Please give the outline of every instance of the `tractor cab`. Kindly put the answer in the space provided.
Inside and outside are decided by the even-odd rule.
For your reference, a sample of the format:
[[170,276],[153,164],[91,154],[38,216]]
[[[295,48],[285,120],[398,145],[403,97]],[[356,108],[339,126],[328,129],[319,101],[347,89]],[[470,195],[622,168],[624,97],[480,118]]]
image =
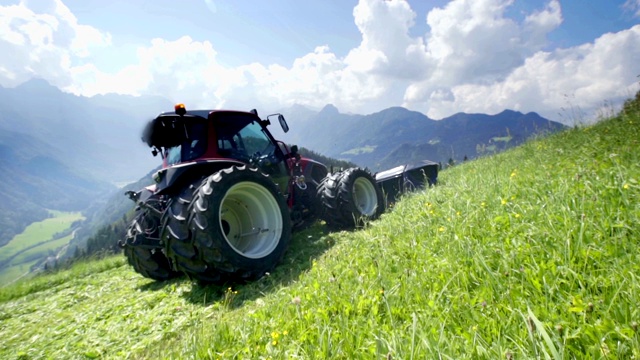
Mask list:
[[[173,112],[162,113],[148,123],[143,133],[142,139],[152,150],[153,155],[161,155],[163,164],[162,168],[154,177],[161,189],[172,186],[173,181],[188,171],[198,177],[201,172],[209,173],[213,170],[230,166],[246,164],[258,167],[265,173],[275,177],[284,189],[290,162],[284,161],[296,156],[295,149],[289,150],[285,144],[274,139],[266,127],[271,124],[270,117],[277,117],[284,131],[288,131],[288,126],[282,114],[269,115],[265,120],[260,119],[255,110],[249,112],[221,110],[187,110],[183,104],[177,104]],[[192,165],[207,169],[202,171],[186,170]]]
[[356,167],[330,173],[324,164],[300,156],[295,146],[288,147],[282,142],[275,140],[267,128],[271,117],[277,117],[285,133],[289,129],[283,116],[277,113],[260,120],[256,111],[201,110],[189,111],[179,103],[173,112],[162,113],[148,123],[141,139],[151,147],[153,155],[162,155],[163,167],[153,175],[155,183],[137,192],[130,191],[126,193],[136,204],[136,214],[121,245],[129,262],[139,274],[157,280],[165,280],[183,273],[201,281],[219,283],[257,279],[272,269],[280,261],[290,242],[293,229],[301,229],[321,218],[331,227],[338,229],[354,228],[379,217],[384,210],[382,193],[369,171]]
[[[186,111],[184,105],[177,104],[174,112],[161,114],[150,122],[145,129],[142,140],[150,146],[154,155],[161,154],[164,167],[200,160],[213,159],[232,159],[247,163],[256,163],[267,158],[274,160],[278,158],[283,158],[288,149],[277,142],[268,131],[267,127],[270,123],[269,117],[265,120],[261,120],[255,111],[250,112],[215,110],[204,110]],[[277,116],[284,131],[289,130],[282,114],[269,115]]]

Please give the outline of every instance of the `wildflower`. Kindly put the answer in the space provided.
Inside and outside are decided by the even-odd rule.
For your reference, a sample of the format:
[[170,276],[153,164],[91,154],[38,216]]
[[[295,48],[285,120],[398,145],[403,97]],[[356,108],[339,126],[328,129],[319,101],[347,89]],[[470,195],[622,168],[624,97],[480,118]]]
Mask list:
[[459,212],[458,210],[456,213],[457,216],[460,216],[461,214],[460,210]]
[[273,346],[276,346],[278,342],[275,340],[273,340],[272,343]]
[[502,205],[506,205],[507,204],[507,200],[503,199],[502,198],[501,203]]
[[300,297],[298,296],[297,296],[292,299],[292,303],[295,305],[300,305],[301,301]]
[[277,332],[272,332],[271,335],[273,339],[279,339],[277,338],[281,335]]
[[623,186],[623,190],[624,188],[625,190],[629,188],[629,184],[624,184]]
[[440,232],[444,232],[445,231],[445,227],[442,226],[438,228],[439,233]]
[[282,334],[286,336],[287,334],[288,336],[288,331],[286,330],[284,330]]
[[512,178],[516,176],[516,171],[514,170],[510,175],[511,179]]
[[484,207],[486,206],[486,203],[485,202],[481,202],[481,206]]
[[520,218],[522,216],[520,214],[516,213],[515,216],[516,218]]

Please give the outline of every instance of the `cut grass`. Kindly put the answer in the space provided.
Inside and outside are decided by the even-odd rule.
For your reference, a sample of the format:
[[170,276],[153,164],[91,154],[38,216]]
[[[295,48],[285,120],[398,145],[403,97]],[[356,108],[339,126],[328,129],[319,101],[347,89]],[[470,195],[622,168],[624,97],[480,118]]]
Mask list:
[[591,127],[573,129],[491,157],[471,161],[443,172],[438,187],[407,196],[381,218],[362,231],[325,234],[319,225],[297,235],[283,262],[272,274],[252,283],[233,287],[201,287],[183,279],[157,284],[134,273],[121,257],[81,264],[70,270],[21,282],[0,290],[0,358],[65,358],[146,359],[150,358],[255,359],[265,358],[350,359],[394,358],[399,359],[510,359],[533,358],[565,359],[640,358],[640,307],[640,257],[637,250],[640,219],[639,116],[635,114],[608,120]]

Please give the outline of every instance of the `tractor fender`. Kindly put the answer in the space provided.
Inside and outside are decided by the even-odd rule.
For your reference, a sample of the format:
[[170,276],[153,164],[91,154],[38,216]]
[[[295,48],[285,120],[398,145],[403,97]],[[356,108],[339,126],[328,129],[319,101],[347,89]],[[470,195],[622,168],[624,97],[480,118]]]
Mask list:
[[161,195],[171,195],[180,192],[181,189],[199,179],[202,179],[220,170],[234,166],[241,166],[246,164],[240,161],[229,159],[213,159],[209,160],[199,160],[192,162],[184,163],[174,166],[162,169],[155,173],[153,176],[156,183],[156,194]]

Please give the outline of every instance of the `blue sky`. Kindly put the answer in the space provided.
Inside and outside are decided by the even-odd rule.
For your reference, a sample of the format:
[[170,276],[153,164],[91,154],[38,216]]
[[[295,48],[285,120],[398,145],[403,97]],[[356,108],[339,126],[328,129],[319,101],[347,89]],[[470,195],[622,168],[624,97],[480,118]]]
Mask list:
[[333,0],[311,1],[289,0],[190,0],[182,1],[160,0],[48,0],[0,1],[0,54],[0,73],[0,86],[11,87],[38,76],[67,91],[88,96],[99,93],[153,94],[202,107],[255,107],[273,110],[296,104],[317,108],[331,102],[344,112],[371,113],[390,106],[404,106],[438,119],[458,112],[498,113],[506,108],[527,112],[534,111],[563,122],[562,110],[575,106],[588,117],[596,116],[605,102],[617,104],[636,91],[640,69],[640,0],[450,0]]

